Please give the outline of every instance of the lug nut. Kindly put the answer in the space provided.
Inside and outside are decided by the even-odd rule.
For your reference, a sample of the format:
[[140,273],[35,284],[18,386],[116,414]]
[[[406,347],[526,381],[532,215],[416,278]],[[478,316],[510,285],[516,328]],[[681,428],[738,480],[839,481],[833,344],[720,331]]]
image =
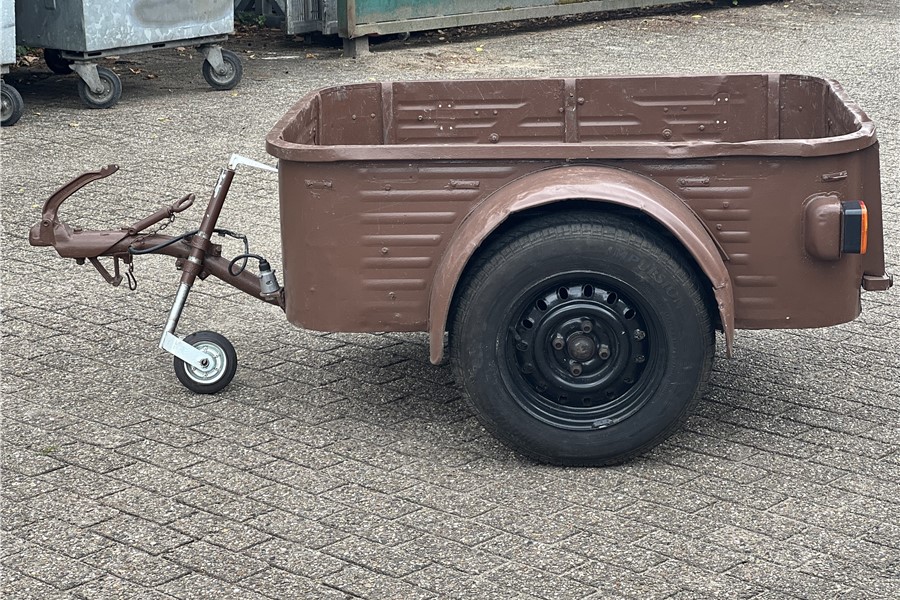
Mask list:
[[646,335],[644,331],[640,329],[636,329],[633,334],[634,338],[634,339],[639,341],[645,339]]
[[643,355],[639,355],[635,358],[635,362],[638,363],[643,363],[646,361],[646,357]]
[[570,372],[572,375],[577,377],[581,375],[583,371],[582,365],[578,362],[572,361],[569,367]]
[[517,341],[516,348],[521,351],[526,351],[528,348],[528,343],[523,340]]
[[610,357],[611,353],[608,345],[604,344],[601,344],[598,353],[599,357],[603,360],[607,360]]
[[589,333],[591,332],[593,328],[593,323],[589,320],[584,318],[581,322],[581,330],[585,333]]
[[558,350],[562,350],[565,345],[565,340],[561,334],[557,333],[554,337],[552,341],[552,345],[554,349]]

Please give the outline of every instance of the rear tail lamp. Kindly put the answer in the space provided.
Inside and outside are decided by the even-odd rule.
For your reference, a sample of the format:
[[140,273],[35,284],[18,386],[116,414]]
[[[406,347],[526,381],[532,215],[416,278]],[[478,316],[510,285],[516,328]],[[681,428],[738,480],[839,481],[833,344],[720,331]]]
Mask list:
[[841,205],[841,253],[848,254],[865,254],[867,250],[868,224],[868,213],[864,201],[843,201]]

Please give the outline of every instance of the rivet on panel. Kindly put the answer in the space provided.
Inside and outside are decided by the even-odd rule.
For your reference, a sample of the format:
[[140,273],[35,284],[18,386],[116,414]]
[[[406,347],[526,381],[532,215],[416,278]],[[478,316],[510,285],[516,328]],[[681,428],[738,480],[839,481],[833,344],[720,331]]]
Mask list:
[[585,99],[583,97],[579,97],[577,100],[577,102],[579,105],[583,105],[585,103]]
[[725,209],[729,208],[730,204],[728,201],[724,201],[722,205]]
[[671,138],[673,134],[671,130],[669,129],[664,129],[662,133],[662,134],[665,139],[669,139]]
[[489,141],[492,143],[498,143],[500,139],[500,138],[499,134],[495,133],[491,133],[489,137]]
[[664,113],[668,113],[669,112],[669,108],[668,107],[664,107],[663,110]]
[[418,115],[417,118],[418,121],[423,121],[424,118],[423,115]]
[[493,110],[492,113],[494,115],[498,115],[498,110]]
[[476,110],[475,109],[474,113],[476,116],[480,114],[480,111]]
[[705,131],[705,125],[700,125],[699,127],[699,131]]
[[355,121],[356,119],[357,121],[357,115],[353,114],[351,118]]
[[382,247],[381,249],[381,253],[385,255],[388,254],[389,250],[387,247]]
[[386,184],[384,187],[385,192],[386,191],[390,191],[392,190],[392,186],[390,184]]
[[371,113],[369,117],[373,119],[376,118],[376,114],[375,113]]
[[717,224],[716,227],[717,230],[722,230],[722,224]]

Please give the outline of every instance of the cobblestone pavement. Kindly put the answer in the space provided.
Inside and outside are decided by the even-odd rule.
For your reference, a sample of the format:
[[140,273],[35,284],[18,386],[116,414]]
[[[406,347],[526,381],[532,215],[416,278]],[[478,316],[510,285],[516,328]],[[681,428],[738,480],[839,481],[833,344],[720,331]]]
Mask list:
[[[193,396],[175,381],[170,357],[155,348],[178,281],[170,259],[149,256],[136,262],[137,292],[107,287],[93,270],[27,245],[26,234],[44,198],[75,174],[114,162],[123,169],[66,204],[67,220],[98,228],[129,222],[189,190],[205,197],[231,151],[265,161],[264,135],[290,104],[312,88],[343,82],[403,78],[573,75],[652,72],[789,71],[837,77],[881,127],[888,269],[900,272],[900,75],[897,3],[829,0],[764,3],[743,2],[737,7],[610,20],[570,19],[548,26],[497,27],[429,34],[385,43],[364,60],[342,59],[336,46],[302,44],[277,34],[241,36],[230,44],[244,59],[245,80],[234,92],[212,92],[200,77],[200,58],[190,50],[126,56],[113,63],[125,83],[121,104],[103,112],[81,108],[73,77],[49,76],[36,67],[12,74],[28,107],[20,124],[2,132],[3,421],[2,432],[2,594],[10,598],[635,598],[900,598],[900,385],[898,292],[865,295],[858,321],[818,331],[738,332],[736,359],[718,356],[710,390],[685,429],[652,453],[622,468],[564,469],[532,464],[511,454],[480,429],[446,368],[429,365],[424,335],[326,335],[292,328],[277,310],[209,279],[195,287],[179,332],[213,328],[233,340],[242,362],[232,386],[216,396]],[[270,173],[240,172],[226,206],[221,226],[249,233],[253,250],[278,260],[277,185]],[[192,229],[202,209],[194,207],[170,229]]]

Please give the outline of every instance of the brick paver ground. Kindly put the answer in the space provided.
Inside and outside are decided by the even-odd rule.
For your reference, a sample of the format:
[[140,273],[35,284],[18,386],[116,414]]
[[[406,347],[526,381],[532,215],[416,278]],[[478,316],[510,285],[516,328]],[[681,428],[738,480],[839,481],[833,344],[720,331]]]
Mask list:
[[[36,67],[12,74],[28,106],[20,125],[2,132],[2,590],[8,598],[633,598],[753,598],[900,598],[900,373],[898,292],[864,295],[862,317],[854,323],[813,331],[739,332],[734,360],[718,356],[708,395],[682,431],[652,453],[620,468],[564,469],[537,465],[513,455],[480,429],[446,367],[430,365],[423,334],[351,335],[303,331],[290,327],[278,310],[210,280],[196,286],[178,331],[214,329],[233,340],[242,363],[232,385],[217,396],[193,396],[174,380],[171,357],[155,348],[178,281],[169,259],[153,256],[136,261],[137,291],[107,287],[93,270],[27,245],[27,228],[38,219],[41,201],[76,173],[117,162],[123,170],[68,202],[65,220],[102,228],[134,221],[163,202],[192,190],[204,199],[231,151],[269,162],[262,138],[287,107],[310,89],[344,82],[407,78],[577,75],[650,72],[787,71],[839,78],[881,127],[888,269],[900,272],[900,51],[896,2],[796,1],[608,20],[575,19],[550,26],[501,27],[413,36],[408,43],[390,42],[365,60],[342,59],[337,47],[304,45],[277,34],[241,36],[230,43],[244,59],[245,80],[234,92],[212,92],[200,77],[200,58],[190,50],[126,56],[113,63],[126,88],[120,105],[101,112],[81,108],[73,77],[51,77]],[[235,182],[220,225],[249,234],[253,250],[268,255],[280,270],[276,179],[268,173],[243,171]],[[195,207],[170,227],[179,231],[195,227],[202,209]]]

